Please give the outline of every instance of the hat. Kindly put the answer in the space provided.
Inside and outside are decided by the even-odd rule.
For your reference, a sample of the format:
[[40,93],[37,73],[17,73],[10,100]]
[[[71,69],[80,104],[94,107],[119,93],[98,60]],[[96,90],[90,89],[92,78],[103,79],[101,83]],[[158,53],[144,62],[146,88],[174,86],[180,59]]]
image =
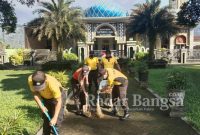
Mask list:
[[99,73],[101,76],[105,74],[106,73],[106,69],[102,69],[104,68],[100,69],[99,68]]
[[33,87],[35,91],[40,91],[44,89],[45,89],[46,85],[45,82],[46,76],[44,72],[40,71],[37,71],[33,73],[32,77]]
[[87,65],[83,65],[82,70],[83,75],[87,75],[89,72],[89,67]]

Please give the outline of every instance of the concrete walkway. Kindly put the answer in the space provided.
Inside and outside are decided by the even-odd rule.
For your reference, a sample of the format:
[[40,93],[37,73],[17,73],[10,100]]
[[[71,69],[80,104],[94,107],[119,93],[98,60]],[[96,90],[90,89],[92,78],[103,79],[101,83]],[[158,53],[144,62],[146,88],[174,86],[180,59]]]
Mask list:
[[178,118],[172,118],[168,117],[167,113],[161,111],[157,108],[148,108],[141,110],[139,109],[141,108],[131,107],[132,103],[132,94],[140,94],[144,97],[153,98],[153,96],[146,90],[141,89],[133,78],[129,78],[129,83],[128,96],[130,100],[129,99],[129,104],[130,108],[132,108],[131,115],[130,119],[126,121],[121,121],[116,117],[111,116],[109,112],[106,113],[105,117],[101,119],[95,118],[88,118],[80,116],[75,115],[73,112],[74,110],[69,106],[70,111],[62,125],[60,133],[60,135],[198,135],[193,129],[180,119]]

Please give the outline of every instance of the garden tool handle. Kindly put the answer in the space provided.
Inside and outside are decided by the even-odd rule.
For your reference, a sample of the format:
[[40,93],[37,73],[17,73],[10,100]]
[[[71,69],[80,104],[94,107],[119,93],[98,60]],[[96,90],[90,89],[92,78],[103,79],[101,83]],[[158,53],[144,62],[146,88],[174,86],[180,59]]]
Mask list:
[[[44,112],[45,115],[48,119],[50,123],[51,119],[51,118],[49,114],[48,115],[48,110]],[[52,128],[55,135],[59,135],[54,125],[51,125]],[[44,105],[44,103],[42,102],[43,107]]]
[[[53,130],[55,135],[58,135],[58,133],[54,125],[51,125],[51,126]],[[47,111],[43,114],[45,114],[49,121],[51,121],[51,119]]]

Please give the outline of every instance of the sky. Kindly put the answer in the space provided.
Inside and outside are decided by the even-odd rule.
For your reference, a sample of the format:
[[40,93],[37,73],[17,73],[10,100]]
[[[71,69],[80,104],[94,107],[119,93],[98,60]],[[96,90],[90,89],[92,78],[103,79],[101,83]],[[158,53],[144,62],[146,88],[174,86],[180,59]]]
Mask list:
[[[72,4],[75,6],[79,6],[83,8],[83,9],[87,9],[87,8],[99,3],[99,1],[103,1],[110,6],[120,7],[123,11],[130,12],[134,5],[138,3],[143,3],[146,1],[144,0],[74,0],[76,1]],[[38,3],[37,3],[33,6],[32,7],[28,7],[17,2],[15,2],[15,12],[18,19],[18,24],[25,24],[31,20],[37,17],[37,14],[33,14],[33,11],[39,7]],[[161,0],[161,6],[167,6],[169,2],[169,0]],[[49,0],[41,0],[44,1],[51,1]]]

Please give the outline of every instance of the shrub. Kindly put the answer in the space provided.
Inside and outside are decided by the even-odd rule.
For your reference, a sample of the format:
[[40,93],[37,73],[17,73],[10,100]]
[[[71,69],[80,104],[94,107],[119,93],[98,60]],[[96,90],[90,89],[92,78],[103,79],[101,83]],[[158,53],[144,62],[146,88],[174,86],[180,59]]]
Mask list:
[[139,72],[147,72],[148,70],[148,63],[147,65],[146,61],[136,61],[135,63],[136,71]]
[[23,49],[18,49],[16,53],[16,54],[11,55],[9,58],[10,63],[13,65],[22,65],[23,63]]
[[150,61],[148,64],[150,69],[151,68],[166,68],[168,63],[166,60],[162,59],[157,59],[153,61]]
[[148,53],[141,52],[137,52],[139,53],[136,53],[135,58],[136,56],[136,60],[147,60],[148,58]]
[[69,78],[70,78],[68,74],[67,75],[65,71],[49,71],[46,73],[56,78],[62,85],[62,86],[66,88],[68,84],[69,80]]
[[66,61],[71,61],[72,60],[77,61],[78,60],[78,56],[74,53],[68,52],[64,52],[63,55],[63,60]]
[[130,62],[131,64],[132,60],[128,58],[120,58],[119,57],[118,62],[121,68],[122,67],[127,67],[129,64]]
[[187,86],[187,82],[186,75],[182,72],[178,71],[174,71],[172,72],[171,72],[168,76],[166,84],[167,90],[185,90]]
[[24,117],[25,117],[23,113],[19,112],[14,112],[13,115],[9,116],[1,117],[0,120],[0,134],[3,135],[22,135],[24,130],[25,125],[23,123]]
[[49,70],[61,70],[59,71],[66,70],[73,70],[77,69],[79,65],[78,61],[71,60],[69,61],[60,61],[62,62],[52,61],[48,62],[42,65],[42,70],[48,71]]

